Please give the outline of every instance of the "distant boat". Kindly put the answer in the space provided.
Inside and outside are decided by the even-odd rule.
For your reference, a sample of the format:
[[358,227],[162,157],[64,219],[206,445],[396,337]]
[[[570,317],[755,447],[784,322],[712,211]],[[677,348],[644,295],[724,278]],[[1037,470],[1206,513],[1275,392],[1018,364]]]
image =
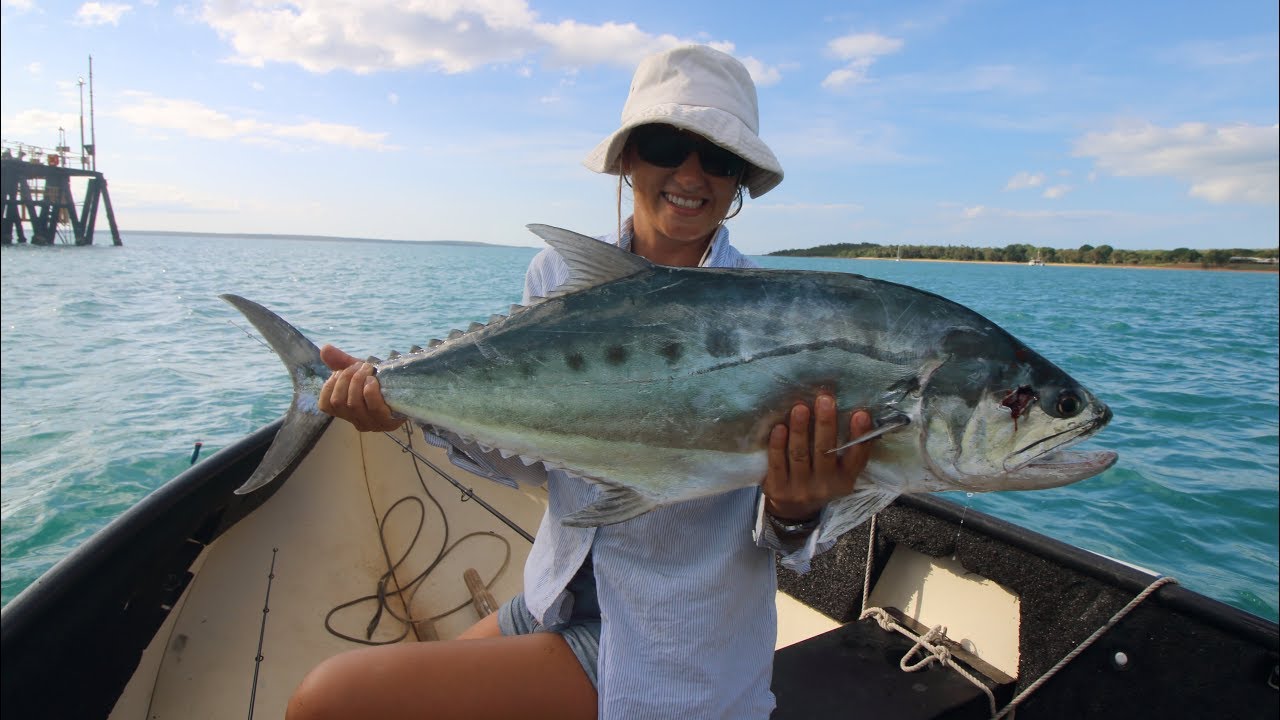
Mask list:
[[900,245],[897,249],[897,253],[895,258],[895,262],[900,262],[901,260],[901,250]]
[[1026,263],[1030,266],[1044,266],[1045,262],[1042,260],[1041,256],[1038,252],[1036,257]]

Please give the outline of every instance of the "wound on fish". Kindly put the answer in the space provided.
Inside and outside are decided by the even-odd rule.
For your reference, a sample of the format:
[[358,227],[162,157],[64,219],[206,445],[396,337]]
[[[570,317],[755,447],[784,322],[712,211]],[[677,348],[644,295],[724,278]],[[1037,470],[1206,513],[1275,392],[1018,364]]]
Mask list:
[[1017,419],[1024,414],[1029,405],[1033,402],[1039,399],[1037,393],[1029,386],[1022,386],[1014,390],[1009,392],[999,405],[1010,409],[1012,418],[1014,422],[1014,431],[1017,432]]

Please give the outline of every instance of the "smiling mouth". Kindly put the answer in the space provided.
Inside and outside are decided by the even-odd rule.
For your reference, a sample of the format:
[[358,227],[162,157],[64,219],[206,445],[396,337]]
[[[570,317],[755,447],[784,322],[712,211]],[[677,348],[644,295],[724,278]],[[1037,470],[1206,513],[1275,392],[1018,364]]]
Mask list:
[[679,208],[690,210],[695,210],[700,208],[708,202],[704,199],[688,198],[665,192],[661,194],[665,200]]

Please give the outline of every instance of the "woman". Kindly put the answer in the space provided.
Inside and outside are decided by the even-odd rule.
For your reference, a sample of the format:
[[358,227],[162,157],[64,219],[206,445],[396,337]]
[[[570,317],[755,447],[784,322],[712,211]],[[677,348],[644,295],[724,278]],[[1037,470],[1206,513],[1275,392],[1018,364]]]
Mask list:
[[[353,651],[326,661],[306,678],[291,700],[289,718],[365,717],[766,718],[772,710],[771,665],[776,633],[774,557],[780,552],[788,565],[802,569],[835,538],[818,540],[829,502],[849,494],[870,452],[865,445],[834,455],[839,423],[833,396],[820,393],[811,408],[799,403],[769,437],[768,471],[760,486],[663,507],[631,520],[597,528],[564,528],[559,519],[595,500],[599,487],[555,470],[523,481],[547,482],[548,507],[525,569],[524,592],[451,642],[401,644]],[[754,264],[731,246],[723,223],[745,188],[756,198],[782,181],[782,168],[758,135],[757,93],[745,68],[729,56],[703,46],[683,46],[645,59],[637,70],[619,128],[585,160],[589,169],[618,175],[632,186],[635,212],[609,241],[661,265],[750,267]],[[390,430],[404,422],[390,414],[368,365],[328,345],[321,354],[335,372],[322,391],[320,408],[365,430]],[[565,262],[550,248],[535,257],[526,276],[525,301],[550,293],[569,276]],[[849,420],[851,437],[871,430],[869,415],[858,411]]]

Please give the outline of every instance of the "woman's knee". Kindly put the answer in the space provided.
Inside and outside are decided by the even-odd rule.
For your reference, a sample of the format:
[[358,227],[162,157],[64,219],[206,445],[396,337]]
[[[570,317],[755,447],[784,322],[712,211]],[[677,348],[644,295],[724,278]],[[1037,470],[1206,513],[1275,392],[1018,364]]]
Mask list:
[[354,717],[350,712],[367,690],[367,674],[370,670],[368,653],[363,650],[356,650],[328,658],[310,671],[296,688],[289,702],[286,716],[287,720],[323,720]]

